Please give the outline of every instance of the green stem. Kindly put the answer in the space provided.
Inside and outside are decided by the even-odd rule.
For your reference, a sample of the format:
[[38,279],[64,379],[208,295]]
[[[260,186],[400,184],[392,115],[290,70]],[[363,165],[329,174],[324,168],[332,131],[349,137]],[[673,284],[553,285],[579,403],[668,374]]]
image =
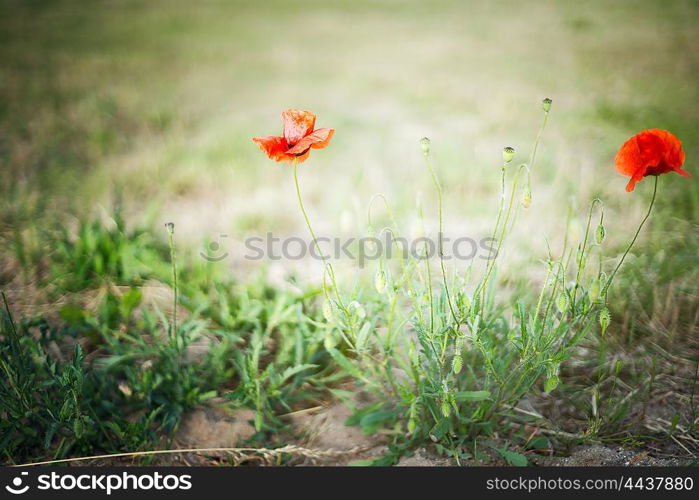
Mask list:
[[443,250],[443,212],[442,191],[441,186],[436,176],[428,152],[424,156],[435,188],[437,193],[438,201],[439,230],[438,239],[438,250],[444,287],[450,311],[454,320],[457,325],[456,329],[458,330],[459,325],[459,321],[454,311],[449,290],[445,268]]
[[353,329],[350,314],[343,302],[340,296],[333,268],[331,264],[327,261],[326,257],[323,253],[312,227],[303,203],[298,178],[298,161],[294,158],[293,165],[293,173],[298,203],[305,221],[308,230],[312,238],[315,247],[324,265],[324,269],[328,270],[330,275],[332,284],[339,306],[346,316],[348,327],[353,338]]
[[173,317],[172,334],[176,339],[177,335],[177,316],[178,294],[177,268],[176,261],[176,254],[174,240],[174,224],[168,223],[170,253],[173,275],[173,287],[174,291],[173,308]]
[[574,290],[571,302],[571,307],[574,311],[577,292],[579,287],[581,275],[584,268],[584,259],[588,241],[592,215],[596,203],[602,203],[597,197],[591,203],[586,226],[585,234],[578,261]]
[[605,303],[607,299],[606,294],[616,274],[620,268],[629,252],[635,243],[645,223],[648,219],[650,215],[656,198],[658,182],[658,176],[655,176],[655,179],[653,193],[647,212],[640,224],[632,240],[625,251],[621,259],[610,276],[602,291],[601,295],[604,297]]

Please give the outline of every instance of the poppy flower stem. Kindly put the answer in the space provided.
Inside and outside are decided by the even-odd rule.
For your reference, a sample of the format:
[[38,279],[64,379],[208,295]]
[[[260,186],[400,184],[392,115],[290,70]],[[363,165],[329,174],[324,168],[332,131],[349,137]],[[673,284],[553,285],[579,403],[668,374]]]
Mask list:
[[601,295],[604,299],[606,305],[607,296],[607,292],[613,281],[617,272],[620,268],[629,252],[635,243],[645,223],[648,219],[650,215],[656,198],[658,182],[658,176],[654,176],[655,178],[653,193],[647,212],[640,224],[632,240],[626,249],[621,259],[610,276],[601,293]]
[[588,216],[585,233],[577,264],[577,269],[571,305],[572,310],[574,311],[576,299],[582,273],[585,266],[585,253],[587,249],[587,245],[593,211],[597,204],[601,205],[602,201],[598,198],[595,198],[591,203]]
[[[345,315],[348,323],[348,327],[352,335],[353,329],[350,314],[341,299],[332,265],[327,261],[326,257],[323,253],[311,224],[303,203],[298,178],[298,163],[297,159],[294,159],[293,164],[293,171],[294,179],[298,202],[308,230],[312,238],[315,247],[322,261],[330,276],[333,290],[337,299],[338,305]],[[324,290],[325,288],[325,278],[324,280]]]
[[457,330],[459,326],[459,320],[453,308],[445,268],[443,246],[443,213],[442,190],[441,185],[436,175],[428,152],[427,151],[424,155],[427,166],[434,186],[437,193],[438,203],[439,231],[438,238],[438,250],[443,281],[446,297],[450,311],[456,325]]

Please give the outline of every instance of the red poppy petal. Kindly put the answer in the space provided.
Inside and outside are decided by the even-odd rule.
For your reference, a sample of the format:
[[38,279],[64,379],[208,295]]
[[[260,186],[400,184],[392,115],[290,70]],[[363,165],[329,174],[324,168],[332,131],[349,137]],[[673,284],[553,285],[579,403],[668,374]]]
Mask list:
[[626,187],[626,191],[629,192],[630,192],[634,191],[635,187],[635,185],[637,181],[632,177],[629,181]]
[[293,154],[300,154],[311,148],[320,149],[327,147],[335,131],[334,129],[326,128],[321,128],[308,135],[303,138],[294,146],[288,150],[288,153]]
[[307,111],[296,109],[290,109],[282,112],[283,124],[283,135],[289,144],[297,144],[302,138],[314,131],[316,117],[314,114]]
[[267,136],[269,137],[253,138],[253,141],[257,143],[262,151],[265,152],[270,159],[280,162],[288,162],[293,161],[293,156],[287,155],[288,147],[286,139],[282,137]]
[[641,156],[637,141],[637,136],[634,136],[622,145],[615,158],[615,167],[620,174],[628,176],[632,176],[645,167],[643,160]]
[[691,173],[687,172],[688,171],[681,169],[683,168],[680,168],[674,171],[678,172],[677,173],[685,177],[690,177],[692,176]]

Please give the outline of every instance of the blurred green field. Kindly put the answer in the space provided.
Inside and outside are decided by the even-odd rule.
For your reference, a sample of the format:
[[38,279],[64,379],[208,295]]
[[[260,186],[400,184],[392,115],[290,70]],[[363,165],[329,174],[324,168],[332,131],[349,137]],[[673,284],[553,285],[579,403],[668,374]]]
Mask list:
[[[97,219],[112,228],[115,206],[129,227],[144,227],[149,241],[166,242],[164,222],[174,222],[184,270],[209,241],[221,242],[231,254],[210,273],[250,283],[260,271],[277,287],[292,273],[318,283],[320,264],[250,262],[242,258],[242,239],[271,232],[282,236],[307,235],[296,203],[290,166],[269,162],[250,138],[280,133],[282,109],[306,108],[318,115],[318,126],[337,129],[329,148],[314,152],[300,170],[302,189],[316,229],[321,235],[365,235],[367,202],[376,191],[387,195],[407,235],[416,230],[416,196],[422,196],[428,233],[437,232],[435,197],[420,153],[419,138],[429,136],[444,189],[446,234],[489,237],[498,204],[502,146],[516,147],[516,163],[526,162],[542,120],[541,98],[553,98],[553,107],[532,175],[533,207],[521,212],[506,256],[510,265],[499,273],[507,288],[525,293],[544,271],[531,264],[546,257],[547,242],[560,251],[569,209],[582,227],[589,201],[597,196],[604,200],[609,246],[622,251],[643,215],[653,186],[647,179],[631,195],[623,190],[627,180],[614,171],[613,156],[627,138],[645,128],[666,128],[682,139],[692,180],[670,175],[662,177],[657,208],[611,307],[622,331],[619,344],[630,348],[637,335],[680,333],[694,360],[698,317],[699,186],[695,166],[699,148],[699,5],[694,1],[489,2],[388,0],[319,2],[173,1],[0,1],[0,284],[12,306],[25,314],[55,313],[85,282],[50,282],[53,261],[68,262],[74,247],[51,247],[44,235],[65,228],[64,241],[82,237],[85,221]],[[350,261],[341,273],[350,284],[356,270]],[[168,268],[160,263],[154,273],[166,281]],[[196,284],[214,279],[193,274]]]

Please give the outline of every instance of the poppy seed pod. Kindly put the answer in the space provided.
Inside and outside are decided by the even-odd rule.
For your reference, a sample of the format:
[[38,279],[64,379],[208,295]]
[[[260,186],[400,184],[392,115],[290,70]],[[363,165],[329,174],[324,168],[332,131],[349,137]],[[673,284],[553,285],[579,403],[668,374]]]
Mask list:
[[515,149],[511,147],[505,147],[503,150],[503,160],[506,164],[511,162],[515,154]]
[[546,114],[547,113],[550,111],[552,105],[552,101],[550,98],[546,98],[542,100],[542,107]]
[[426,137],[424,137],[420,140],[420,144],[424,155],[428,155],[430,151],[430,147],[431,143],[430,139]]

